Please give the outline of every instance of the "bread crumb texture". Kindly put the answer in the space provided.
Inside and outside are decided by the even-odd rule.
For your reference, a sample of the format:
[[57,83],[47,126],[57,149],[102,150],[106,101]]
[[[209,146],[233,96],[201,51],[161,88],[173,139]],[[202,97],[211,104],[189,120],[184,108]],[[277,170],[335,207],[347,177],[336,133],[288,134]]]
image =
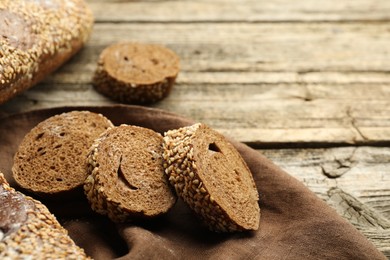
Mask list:
[[0,204],[3,208],[0,212],[0,259],[90,259],[81,248],[76,245],[73,240],[69,237],[67,232],[59,223],[43,204],[38,201],[26,196],[10,187],[6,181],[2,173],[0,173]]
[[167,212],[176,203],[176,195],[169,185],[168,180],[164,173],[162,162],[162,136],[152,130],[136,126],[126,125],[122,125],[108,130],[96,139],[89,152],[87,161],[90,174],[85,181],[84,190],[93,210],[101,214],[106,215],[114,222],[124,222],[139,218],[148,218],[157,216]]
[[129,43],[123,42],[108,46],[107,48],[103,50],[99,58],[97,68],[94,76],[93,83],[96,90],[104,95],[120,102],[138,104],[152,103],[160,100],[166,97],[170,92],[180,69],[179,57],[171,50],[163,46],[150,44],[134,43]]
[[43,121],[33,128],[23,139],[14,157],[14,164],[12,169],[14,178],[21,187],[32,192],[38,193],[42,195],[53,194],[70,191],[82,186],[87,175],[87,168],[86,157],[89,149],[95,139],[104,131],[113,126],[110,120],[100,114],[87,111],[73,111],[53,116]]
[[260,213],[258,192],[251,173],[244,160],[235,148],[227,141],[223,135],[203,124],[198,123],[188,127],[167,131],[163,140],[163,156],[165,172],[168,176],[170,183],[174,186],[177,193],[203,221],[211,230],[219,232],[228,232],[248,230],[255,230],[259,229]]
[[12,97],[42,80],[44,76],[51,72],[63,63],[79,49],[87,40],[92,29],[93,21],[93,17],[92,13],[83,0],[1,0],[0,6],[0,104]]

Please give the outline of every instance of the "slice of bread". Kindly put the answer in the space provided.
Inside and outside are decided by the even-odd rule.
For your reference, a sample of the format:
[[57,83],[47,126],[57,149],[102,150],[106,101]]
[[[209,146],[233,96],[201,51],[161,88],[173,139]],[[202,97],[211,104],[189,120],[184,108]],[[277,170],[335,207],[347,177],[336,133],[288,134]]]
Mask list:
[[87,166],[86,159],[89,148],[97,137],[108,128],[113,126],[110,120],[100,114],[84,111],[74,111],[53,116],[43,121],[33,128],[23,139],[14,157],[13,176],[18,185],[25,190],[41,195],[70,195],[71,192],[78,189],[82,192],[82,186],[87,175]]
[[158,45],[135,43],[118,43],[107,47],[100,55],[97,68],[93,80],[93,85],[97,91],[110,98],[120,102],[135,104],[140,104],[153,103],[164,98],[169,94],[179,72],[179,57],[172,51],[165,47]]
[[2,173],[0,173],[0,203],[1,207],[0,216],[0,259],[90,259],[86,255],[83,249],[77,246],[74,242],[68,235],[67,231],[60,225],[54,215],[52,215],[44,205],[38,201],[26,196],[10,187]]
[[106,215],[114,222],[124,222],[133,219],[154,217],[167,212],[176,203],[176,195],[170,186],[167,178],[164,173],[162,162],[162,136],[153,130],[131,125],[123,125],[109,129],[96,140],[91,149],[88,156],[89,170],[90,174],[86,180],[84,187],[85,193],[91,205],[92,209],[101,214]]
[[0,104],[5,102],[20,93],[41,81],[50,73],[54,71],[80,50],[89,37],[92,30],[93,20],[93,16],[91,11],[87,6],[84,0],[38,0],[33,1],[19,0],[0,0],[0,7]]
[[177,193],[200,217],[211,230],[219,232],[227,232],[249,230],[257,230],[259,226],[260,212],[258,201],[258,193],[251,172],[239,153],[226,139],[223,135],[203,124],[198,123],[191,126],[165,132],[163,145],[164,149],[163,155],[165,171],[169,178],[170,183],[174,186]]

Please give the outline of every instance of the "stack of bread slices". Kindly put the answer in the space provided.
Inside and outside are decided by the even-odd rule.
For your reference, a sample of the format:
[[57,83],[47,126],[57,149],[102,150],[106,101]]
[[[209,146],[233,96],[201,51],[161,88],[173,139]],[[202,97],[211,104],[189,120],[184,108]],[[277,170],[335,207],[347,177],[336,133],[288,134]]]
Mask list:
[[87,111],[72,111],[48,118],[37,125],[24,137],[14,158],[13,175],[16,182],[23,189],[42,197],[71,196],[81,189],[87,198],[92,209],[116,222],[125,222],[141,218],[152,218],[168,212],[175,204],[178,196],[193,210],[210,230],[218,232],[229,232],[259,229],[260,210],[258,202],[259,196],[252,174],[240,154],[224,136],[206,125],[199,123],[182,128],[169,130],[163,135],[151,129],[125,124],[114,126],[110,120],[103,115]]

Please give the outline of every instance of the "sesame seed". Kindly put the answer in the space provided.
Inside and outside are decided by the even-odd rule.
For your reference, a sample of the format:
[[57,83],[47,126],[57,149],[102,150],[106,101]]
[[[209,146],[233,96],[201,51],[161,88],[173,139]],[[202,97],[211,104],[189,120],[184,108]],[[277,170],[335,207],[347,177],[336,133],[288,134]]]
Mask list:
[[[4,0],[1,3],[4,8],[0,8],[4,12],[9,12],[12,19],[8,21],[8,25],[12,31],[14,24],[21,24],[28,33],[23,34],[17,39],[12,39],[12,34],[8,38],[0,37],[0,64],[8,67],[7,71],[0,71],[2,77],[1,84],[16,84],[23,81],[25,86],[31,86],[33,77],[36,77],[43,55],[48,54],[52,55],[60,51],[66,53],[71,53],[70,44],[62,44],[67,41],[71,41],[79,36],[84,43],[88,36],[93,22],[91,13],[81,1],[77,0],[72,0],[76,4],[68,6],[67,1],[57,0],[55,14],[51,15],[47,15],[48,9],[43,6],[36,1]],[[68,27],[67,24],[72,24],[72,30],[52,30],[53,27],[64,28]],[[0,95],[0,103],[6,100],[9,95]],[[12,41],[23,43],[16,47]],[[28,24],[23,21],[37,21],[36,23]]]

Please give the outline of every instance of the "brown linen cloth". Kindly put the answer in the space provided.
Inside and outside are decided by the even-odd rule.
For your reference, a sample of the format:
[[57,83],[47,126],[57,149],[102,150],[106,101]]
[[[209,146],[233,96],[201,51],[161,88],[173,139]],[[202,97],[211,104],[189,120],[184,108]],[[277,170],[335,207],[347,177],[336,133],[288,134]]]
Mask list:
[[[260,228],[258,231],[229,234],[219,234],[208,231],[192,213],[186,205],[180,200],[168,214],[153,220],[118,225],[110,222],[107,218],[91,212],[84,197],[80,196],[79,200],[59,201],[42,200],[68,230],[71,237],[91,256],[96,259],[118,258],[123,259],[387,259],[365,237],[301,183],[279,168],[258,152],[240,143],[232,141],[247,163],[252,172],[259,191],[261,212]],[[0,130],[0,168],[12,186],[16,187],[11,172],[13,156],[21,140],[30,129],[43,120],[53,115],[73,110],[87,110],[102,113],[118,125],[123,123],[137,125],[153,129],[159,133],[193,123],[192,121],[164,111],[144,107],[119,105],[106,107],[67,107],[28,112],[1,119]]]

